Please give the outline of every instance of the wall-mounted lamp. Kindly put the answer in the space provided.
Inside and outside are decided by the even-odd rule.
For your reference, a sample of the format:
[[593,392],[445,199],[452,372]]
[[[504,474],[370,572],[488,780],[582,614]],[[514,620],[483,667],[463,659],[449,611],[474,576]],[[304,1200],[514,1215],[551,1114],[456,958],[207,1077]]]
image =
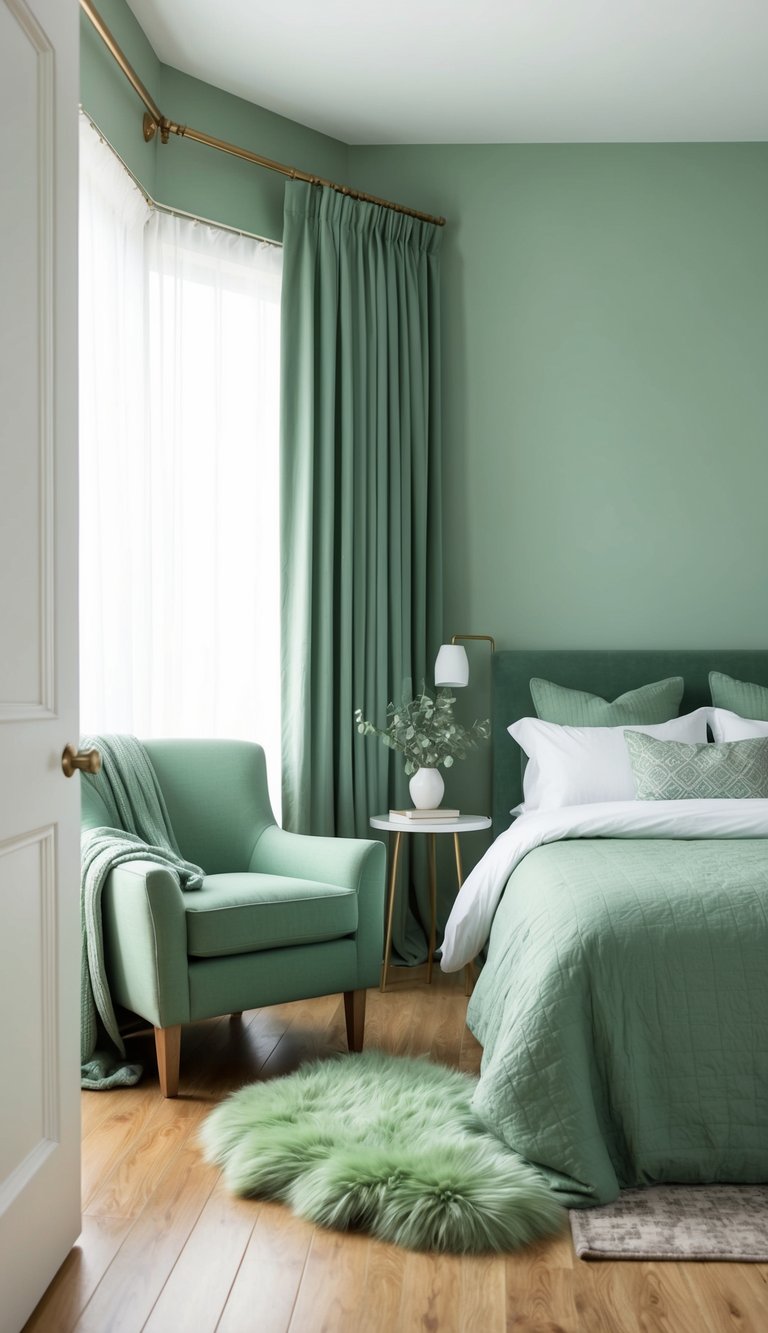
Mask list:
[[436,687],[447,687],[462,688],[468,686],[469,676],[469,665],[466,650],[458,644],[457,640],[489,642],[491,648],[491,652],[495,652],[495,640],[491,635],[457,634],[452,636],[450,644],[441,645],[436,659],[434,675]]

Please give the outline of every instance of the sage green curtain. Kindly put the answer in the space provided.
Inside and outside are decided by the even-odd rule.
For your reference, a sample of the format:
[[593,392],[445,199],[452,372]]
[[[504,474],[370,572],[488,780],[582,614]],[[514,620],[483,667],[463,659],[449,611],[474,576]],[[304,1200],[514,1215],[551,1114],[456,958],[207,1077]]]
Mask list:
[[[303,833],[372,836],[368,817],[408,798],[402,760],[374,739],[358,736],[352,715],[357,706],[382,725],[388,703],[410,688],[432,683],[433,661],[441,638],[442,610],[439,283],[440,228],[305,182],[288,182],[285,199],[282,305],[281,416],[281,496],[283,819],[286,828]],[[429,920],[425,889],[407,892],[408,864],[403,867],[395,936],[396,952],[408,963],[425,957],[423,922]]]

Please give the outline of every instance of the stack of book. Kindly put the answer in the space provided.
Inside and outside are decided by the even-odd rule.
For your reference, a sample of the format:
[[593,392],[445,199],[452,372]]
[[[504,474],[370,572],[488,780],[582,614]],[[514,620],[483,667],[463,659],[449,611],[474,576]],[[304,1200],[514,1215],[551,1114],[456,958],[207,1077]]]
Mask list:
[[460,810],[441,807],[436,809],[418,809],[390,810],[389,814],[391,819],[402,821],[415,824],[421,821],[433,822],[444,821],[450,822],[459,818]]

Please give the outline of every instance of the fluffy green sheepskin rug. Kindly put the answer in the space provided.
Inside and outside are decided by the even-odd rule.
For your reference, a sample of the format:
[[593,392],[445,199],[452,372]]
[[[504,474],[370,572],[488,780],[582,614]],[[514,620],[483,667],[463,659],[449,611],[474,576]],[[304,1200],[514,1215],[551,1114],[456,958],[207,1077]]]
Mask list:
[[565,1215],[538,1172],[486,1131],[469,1106],[478,1080],[422,1059],[408,1059],[373,1052],[340,1056],[305,1066],[290,1076],[247,1086],[223,1102],[205,1121],[201,1133],[207,1160],[223,1166],[225,1183],[236,1194],[283,1200],[300,1215],[326,1228],[365,1230],[380,1239],[413,1249],[464,1253],[513,1250],[535,1238],[560,1229]]

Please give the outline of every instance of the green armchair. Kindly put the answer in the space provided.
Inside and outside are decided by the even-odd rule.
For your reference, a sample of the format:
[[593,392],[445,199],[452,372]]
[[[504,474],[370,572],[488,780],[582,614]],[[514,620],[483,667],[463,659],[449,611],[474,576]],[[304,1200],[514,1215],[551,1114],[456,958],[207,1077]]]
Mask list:
[[[352,1051],[362,1050],[366,989],[379,981],[383,939],[385,848],[380,842],[296,835],[277,827],[269,801],[263,750],[258,745],[233,741],[146,741],[182,855],[207,871],[202,890],[182,892],[173,872],[141,859],[113,869],[102,898],[106,968],[113,999],[154,1025],[161,1091],[166,1098],[178,1095],[181,1024],[255,1007],[343,991],[348,1045]],[[84,783],[82,821],[85,830],[107,823],[99,795]]]

